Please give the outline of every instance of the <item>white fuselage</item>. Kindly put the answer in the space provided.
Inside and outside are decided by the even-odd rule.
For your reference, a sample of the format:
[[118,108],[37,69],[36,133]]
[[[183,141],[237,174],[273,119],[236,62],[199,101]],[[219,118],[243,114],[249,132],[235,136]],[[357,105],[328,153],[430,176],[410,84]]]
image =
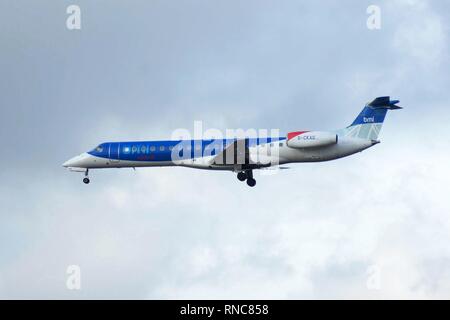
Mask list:
[[[255,146],[249,148],[249,156],[251,161],[257,166],[262,167],[266,167],[291,163],[312,162],[316,162],[327,161],[345,157],[364,150],[379,142],[365,139],[349,137],[339,137],[339,141],[335,144],[322,147],[304,148],[290,148],[284,140]],[[82,169],[140,167],[181,166],[200,169],[240,171],[243,167],[235,164],[225,165],[217,165],[213,164],[214,156],[203,156],[173,161],[142,161],[115,159],[104,157],[99,157],[88,153],[84,153],[67,161],[63,165],[70,168],[75,171],[82,171]]]
[[63,165],[73,171],[85,172],[84,183],[89,184],[88,169],[106,168],[180,166],[192,168],[212,170],[227,170],[236,172],[238,181],[246,181],[248,186],[254,187],[256,183],[252,170],[294,163],[327,161],[345,157],[362,151],[378,143],[378,139],[387,111],[402,109],[397,104],[399,100],[391,100],[388,96],[378,97],[366,105],[350,125],[342,129],[331,131],[296,131],[288,132],[286,136],[254,137],[250,134],[237,134],[245,137],[208,140],[202,139],[190,139],[191,135],[186,135],[186,139],[161,141],[141,141],[107,142],[98,145],[95,149],[66,161]]

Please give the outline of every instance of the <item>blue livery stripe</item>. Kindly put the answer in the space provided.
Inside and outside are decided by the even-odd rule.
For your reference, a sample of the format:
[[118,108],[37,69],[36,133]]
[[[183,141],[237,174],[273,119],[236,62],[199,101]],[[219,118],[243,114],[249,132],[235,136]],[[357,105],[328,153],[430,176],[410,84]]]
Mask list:
[[[235,139],[224,139],[220,140],[206,140],[150,141],[112,142],[103,143],[87,153],[94,156],[113,160],[136,161],[151,161],[160,162],[171,161],[173,148],[179,148],[182,144],[182,150],[179,151],[179,155],[184,159],[189,159],[201,157],[204,155],[215,155],[222,151],[227,146],[237,140]],[[268,138],[254,138],[246,139],[246,145],[250,147],[262,144],[285,140],[287,137],[272,137]]]

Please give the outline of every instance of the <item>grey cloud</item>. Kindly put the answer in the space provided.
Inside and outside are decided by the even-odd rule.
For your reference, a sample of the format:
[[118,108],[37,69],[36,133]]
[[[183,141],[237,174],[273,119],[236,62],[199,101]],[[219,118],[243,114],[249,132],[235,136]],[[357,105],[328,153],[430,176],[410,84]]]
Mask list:
[[[344,6],[339,2],[285,1],[174,1],[77,1],[82,9],[82,31],[65,30],[65,9],[70,1],[5,1],[0,4],[1,128],[2,143],[0,201],[0,298],[370,298],[448,298],[449,225],[446,192],[449,173],[448,132],[448,10],[446,1],[382,1],[382,30],[370,31],[365,28],[368,0]],[[383,143],[361,154],[335,162],[299,165],[272,176],[259,176],[257,189],[249,190],[230,173],[197,171],[180,168],[96,171],[88,188],[81,184],[79,175],[63,171],[62,161],[105,140],[167,138],[175,128],[191,128],[194,120],[203,120],[208,127],[233,128],[327,129],[348,126],[367,100],[386,93],[401,99],[405,109],[388,115],[382,134]],[[66,290],[66,266],[78,263],[82,269],[82,290],[77,292]],[[366,289],[367,267],[378,263],[382,271],[382,287],[378,292]]]

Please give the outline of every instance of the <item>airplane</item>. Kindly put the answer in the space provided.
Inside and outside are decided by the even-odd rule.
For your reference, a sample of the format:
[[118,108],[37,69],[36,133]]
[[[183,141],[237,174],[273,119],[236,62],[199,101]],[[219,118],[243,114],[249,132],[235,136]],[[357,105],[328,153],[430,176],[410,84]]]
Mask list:
[[108,142],[102,143],[92,150],[81,154],[66,161],[63,166],[74,172],[84,172],[83,183],[90,184],[89,174],[90,169],[113,168],[159,167],[166,166],[180,166],[192,168],[214,170],[226,170],[236,173],[239,181],[246,181],[247,185],[253,187],[257,184],[253,174],[254,170],[293,163],[329,161],[345,157],[362,151],[380,143],[378,139],[387,111],[392,110],[403,109],[398,104],[400,100],[392,100],[387,96],[377,98],[366,105],[350,126],[335,131],[297,131],[289,132],[286,136],[266,137],[251,137],[219,139],[196,139],[153,141],[142,141]]

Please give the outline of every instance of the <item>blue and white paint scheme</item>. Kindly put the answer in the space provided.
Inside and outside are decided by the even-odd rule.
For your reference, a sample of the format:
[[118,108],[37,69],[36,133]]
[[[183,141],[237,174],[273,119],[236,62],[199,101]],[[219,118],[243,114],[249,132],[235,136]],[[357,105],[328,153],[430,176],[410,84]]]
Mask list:
[[397,104],[399,100],[390,100],[390,97],[379,97],[366,105],[362,111],[350,126],[339,130],[329,131],[300,131],[290,132],[286,136],[266,137],[250,137],[223,139],[144,141],[108,142],[102,143],[92,150],[81,154],[65,162],[63,166],[73,171],[84,172],[85,176],[83,182],[87,184],[90,182],[88,175],[90,169],[111,168],[125,168],[171,166],[182,166],[192,168],[214,170],[228,170],[236,173],[239,181],[246,181],[249,186],[255,186],[256,182],[253,176],[253,170],[292,163],[328,161],[348,156],[362,151],[379,143],[378,137],[387,112],[389,110],[401,109]]

